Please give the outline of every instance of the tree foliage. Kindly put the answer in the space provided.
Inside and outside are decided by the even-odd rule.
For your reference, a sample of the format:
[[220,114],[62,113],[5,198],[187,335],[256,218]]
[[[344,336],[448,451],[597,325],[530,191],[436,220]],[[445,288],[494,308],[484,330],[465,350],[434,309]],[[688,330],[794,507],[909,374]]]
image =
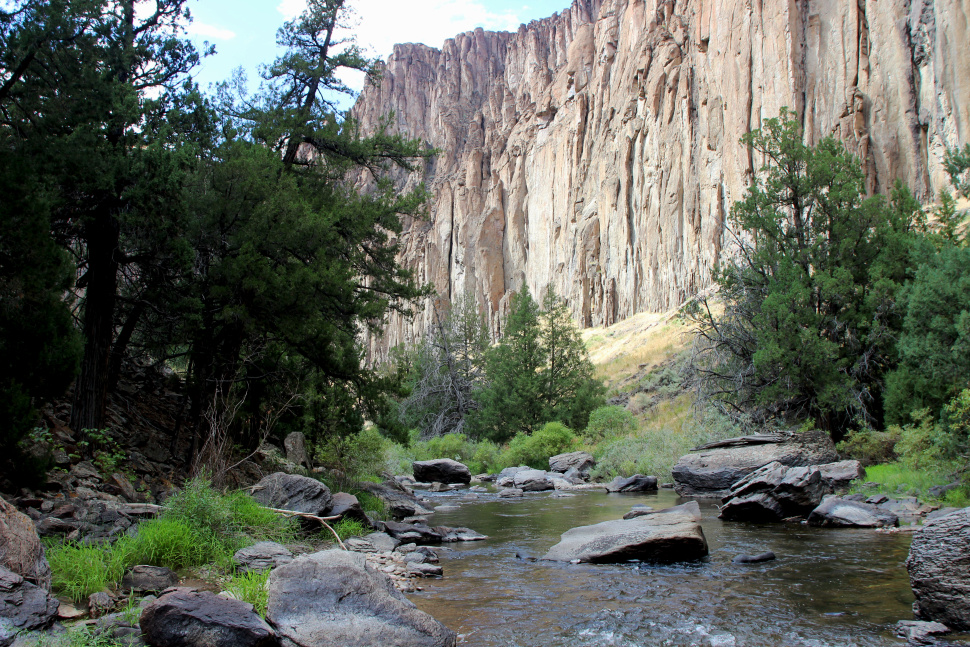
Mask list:
[[838,141],[827,137],[814,146],[805,145],[795,114],[784,110],[779,118],[766,120],[765,127],[741,139],[766,161],[744,198],[733,206],[730,219],[736,247],[715,274],[725,309],[719,315],[703,299],[690,310],[699,331],[693,366],[703,395],[737,412],[753,411],[762,419],[808,417],[838,437],[856,420],[881,420],[881,383],[894,361],[894,334],[899,328],[899,316],[894,307],[895,293],[903,282],[922,221],[918,205],[907,191],[898,186],[889,200],[881,196],[865,197],[862,168]]

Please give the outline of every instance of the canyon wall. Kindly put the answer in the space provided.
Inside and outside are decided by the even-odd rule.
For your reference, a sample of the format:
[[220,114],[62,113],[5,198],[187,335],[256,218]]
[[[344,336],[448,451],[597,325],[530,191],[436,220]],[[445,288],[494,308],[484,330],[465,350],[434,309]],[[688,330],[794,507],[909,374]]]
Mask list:
[[[727,215],[761,164],[737,140],[788,105],[799,113],[808,143],[833,133],[864,161],[872,191],[884,191],[898,178],[928,201],[947,183],[941,162],[945,148],[970,141],[969,0],[577,0],[563,13],[522,26],[516,33],[467,32],[445,42],[441,50],[414,44],[396,45],[379,83],[364,89],[353,111],[367,131],[392,112],[391,129],[423,140],[441,152],[418,173],[396,176],[402,187],[424,181],[433,195],[427,218],[407,221],[400,240],[403,261],[421,281],[433,283],[445,301],[462,292],[475,293],[495,329],[512,293],[526,282],[535,295],[550,284],[567,299],[581,326],[607,325],[638,312],[667,310],[709,285],[711,270],[726,243]],[[435,301],[420,306],[414,320],[392,318],[383,338],[369,340],[372,359],[396,343],[411,341],[427,328]]]

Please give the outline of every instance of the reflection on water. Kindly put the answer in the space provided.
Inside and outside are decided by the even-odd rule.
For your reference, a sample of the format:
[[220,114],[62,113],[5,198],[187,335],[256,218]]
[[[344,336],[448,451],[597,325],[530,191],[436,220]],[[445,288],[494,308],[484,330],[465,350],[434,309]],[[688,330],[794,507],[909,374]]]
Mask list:
[[[588,646],[651,647],[659,645],[829,647],[901,645],[890,630],[898,619],[912,619],[912,597],[904,565],[911,537],[907,534],[882,534],[867,530],[819,529],[793,524],[758,525],[719,521],[714,504],[703,504],[703,528],[712,552],[706,561],[684,565],[574,565],[517,559],[516,552],[540,556],[569,528],[621,517],[633,504],[644,503],[659,509],[683,502],[670,490],[650,495],[584,493],[565,500],[538,493],[521,500],[500,500],[486,494],[476,502],[464,502],[460,510],[435,514],[434,525],[468,526],[491,537],[485,542],[449,546],[441,553],[444,579],[423,581],[424,591],[409,597],[419,606],[461,634],[460,644],[482,646]],[[776,561],[752,565],[731,564],[736,554],[756,554],[768,550],[779,556]],[[453,502],[456,495],[432,495],[441,503]]]

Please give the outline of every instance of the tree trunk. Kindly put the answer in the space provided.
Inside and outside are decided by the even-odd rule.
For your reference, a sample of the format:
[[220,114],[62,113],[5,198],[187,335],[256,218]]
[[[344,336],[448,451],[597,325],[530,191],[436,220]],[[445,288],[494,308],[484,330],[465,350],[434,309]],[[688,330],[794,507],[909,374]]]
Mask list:
[[86,429],[103,429],[108,389],[109,367],[113,335],[118,265],[116,253],[119,241],[119,225],[115,218],[102,214],[89,221],[85,227],[85,237],[88,249],[88,268],[85,276],[86,280],[83,329],[86,342],[80,373],[76,383],[70,425],[76,433]]

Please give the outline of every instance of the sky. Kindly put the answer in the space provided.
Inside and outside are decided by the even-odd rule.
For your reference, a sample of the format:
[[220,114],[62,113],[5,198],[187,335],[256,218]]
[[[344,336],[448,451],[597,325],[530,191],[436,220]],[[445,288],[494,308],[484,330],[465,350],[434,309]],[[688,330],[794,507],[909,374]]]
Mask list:
[[[357,42],[366,48],[369,55],[386,59],[395,43],[416,42],[439,48],[448,37],[480,27],[490,30],[514,31],[523,23],[547,17],[568,7],[572,0],[348,0],[357,14]],[[193,75],[204,91],[213,83],[227,79],[235,68],[244,67],[253,89],[258,79],[257,72],[259,64],[270,63],[279,53],[275,44],[275,33],[284,21],[296,17],[305,6],[305,0],[194,0],[188,4],[195,21],[187,29],[200,48],[203,40],[215,45],[217,53],[204,59]],[[359,87],[362,79],[348,78],[347,83]]]

